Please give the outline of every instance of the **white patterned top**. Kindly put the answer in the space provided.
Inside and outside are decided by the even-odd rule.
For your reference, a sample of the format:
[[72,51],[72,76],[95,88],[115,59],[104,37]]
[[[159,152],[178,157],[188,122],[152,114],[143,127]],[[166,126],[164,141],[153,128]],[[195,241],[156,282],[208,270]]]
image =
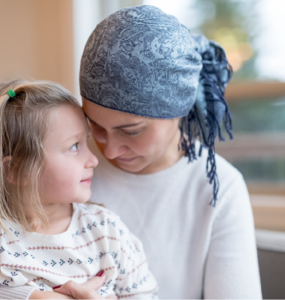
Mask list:
[[70,280],[83,283],[94,276],[100,270],[104,270],[107,276],[105,283],[97,292],[104,297],[114,293],[120,298],[156,298],[157,283],[149,270],[141,242],[133,235],[129,231],[117,215],[102,207],[92,204],[73,204],[73,215],[68,230],[58,235],[45,235],[33,232],[22,232],[17,225],[8,224],[11,232],[5,234],[1,228],[0,241],[0,285],[9,286],[20,286],[29,285],[43,291],[52,291],[52,286],[61,285]]

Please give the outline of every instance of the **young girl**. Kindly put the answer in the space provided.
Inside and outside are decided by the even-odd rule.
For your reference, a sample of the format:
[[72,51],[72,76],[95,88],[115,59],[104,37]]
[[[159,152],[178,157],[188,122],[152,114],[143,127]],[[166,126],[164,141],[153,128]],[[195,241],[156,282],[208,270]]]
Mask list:
[[12,81],[0,84],[0,128],[1,158],[2,164],[0,168],[0,223],[1,227],[0,240],[0,285],[10,287],[29,285],[41,291],[52,291],[53,287],[63,284],[70,280],[83,283],[102,270],[106,273],[106,282],[97,292],[104,297],[115,293],[119,297],[152,298],[157,285],[153,276],[149,271],[140,241],[134,237],[116,215],[104,208],[93,204],[84,204],[90,197],[90,185],[93,169],[98,163],[97,159],[90,151],[87,144],[89,130],[86,119],[81,108],[74,97],[62,87],[54,83],[39,81]]

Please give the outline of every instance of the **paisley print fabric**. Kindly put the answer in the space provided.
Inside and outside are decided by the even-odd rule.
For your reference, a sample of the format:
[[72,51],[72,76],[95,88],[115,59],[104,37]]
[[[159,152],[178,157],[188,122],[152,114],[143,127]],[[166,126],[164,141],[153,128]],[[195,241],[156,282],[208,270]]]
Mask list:
[[156,7],[148,6],[142,6],[133,8],[123,9],[111,15],[97,26],[87,42],[81,64],[80,80],[81,94],[84,98],[106,107],[138,115],[156,118],[172,118],[187,115],[194,104],[200,71],[202,67],[201,56],[196,50],[197,46],[188,29],[179,23],[175,17],[166,14]]

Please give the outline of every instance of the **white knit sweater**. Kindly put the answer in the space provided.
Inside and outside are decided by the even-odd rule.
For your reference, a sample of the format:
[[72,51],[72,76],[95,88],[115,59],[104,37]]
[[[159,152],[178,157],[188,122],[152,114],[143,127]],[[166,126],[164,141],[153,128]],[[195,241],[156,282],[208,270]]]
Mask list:
[[[92,141],[91,147],[99,160],[99,166],[96,168],[92,183],[92,202],[103,203],[109,209],[118,214],[131,231],[140,238],[143,243],[151,271],[157,279],[159,286],[159,297],[163,299],[216,298],[240,299],[244,298],[261,299],[261,294],[252,213],[247,190],[241,174],[221,157],[217,155],[216,160],[220,186],[216,208],[209,205],[213,194],[211,185],[209,185],[205,170],[207,153],[203,150],[203,155],[198,160],[188,164],[188,159],[183,157],[172,167],[154,174],[144,175],[137,175],[125,172],[116,168],[107,161]],[[0,299],[3,294],[0,289]],[[23,290],[23,295],[29,293]]]
[[103,204],[108,208],[118,214],[133,233],[139,237],[143,243],[150,268],[159,283],[159,297],[164,299],[213,298],[261,298],[261,291],[258,267],[252,212],[248,193],[243,179],[240,173],[220,156],[216,154],[217,169],[220,185],[216,207],[209,206],[213,193],[213,189],[206,176],[206,169],[207,150],[203,151],[202,156],[190,164],[185,156],[171,167],[158,173],[146,175],[137,175],[128,173],[116,168],[108,162],[93,143],[90,144],[99,160],[99,165],[96,169],[92,184],[92,201]]

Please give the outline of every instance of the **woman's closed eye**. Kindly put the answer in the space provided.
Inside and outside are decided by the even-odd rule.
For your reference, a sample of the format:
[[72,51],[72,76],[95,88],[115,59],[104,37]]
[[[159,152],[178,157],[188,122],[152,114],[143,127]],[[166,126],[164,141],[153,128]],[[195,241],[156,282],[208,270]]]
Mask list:
[[140,131],[132,132],[123,131],[123,133],[130,136],[134,136],[137,135],[142,132],[142,130],[138,130]]
[[78,144],[80,143],[76,143],[74,144],[73,144],[71,148],[69,150],[73,152],[79,151],[78,150]]

